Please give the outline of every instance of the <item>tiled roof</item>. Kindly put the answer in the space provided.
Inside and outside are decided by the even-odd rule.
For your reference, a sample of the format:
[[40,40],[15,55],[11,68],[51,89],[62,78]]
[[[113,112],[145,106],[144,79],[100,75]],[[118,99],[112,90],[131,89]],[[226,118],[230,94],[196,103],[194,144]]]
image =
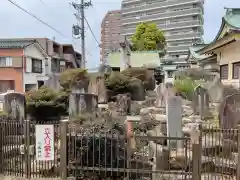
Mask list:
[[189,52],[190,54],[188,55],[192,55],[194,59],[195,58],[197,60],[202,59],[207,57],[207,55],[202,55],[196,52],[199,50],[205,47],[206,46],[208,45],[204,44],[198,44],[200,45],[195,45],[191,47],[189,47]]
[[225,14],[223,18],[222,19],[222,23],[220,28],[215,38],[212,43],[218,40],[218,39],[222,32],[226,25],[227,26],[231,29],[234,30],[240,30],[240,8],[225,8],[227,9]]
[[23,48],[32,44],[36,42],[36,40],[23,40],[7,39],[0,39],[0,48],[4,49],[15,48]]
[[[230,31],[240,31],[240,8],[226,8],[226,12],[223,18],[222,19],[222,23],[220,28],[218,32],[213,41],[206,46],[196,51],[196,52],[200,53],[211,46],[213,44],[225,34]],[[224,30],[226,30],[227,29],[226,33]]]
[[234,8],[230,9],[231,8],[227,9],[226,13],[224,17],[224,19],[226,22],[227,23],[231,26],[237,29],[240,29],[240,8]]

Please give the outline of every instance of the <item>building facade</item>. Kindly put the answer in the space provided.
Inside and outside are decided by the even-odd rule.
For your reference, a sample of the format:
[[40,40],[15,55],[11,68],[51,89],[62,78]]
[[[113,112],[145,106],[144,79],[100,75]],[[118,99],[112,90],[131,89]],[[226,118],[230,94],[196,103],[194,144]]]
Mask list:
[[76,68],[80,66],[81,62],[81,54],[75,51],[71,44],[60,44],[48,39],[44,38],[33,39],[29,38],[17,38],[15,39],[0,39],[0,92],[5,92],[8,90],[13,90],[19,92],[25,92],[33,89],[37,89],[43,85],[45,85],[55,89],[60,89],[59,78],[60,73],[64,71],[68,68]]
[[101,25],[101,46],[100,44],[101,51],[100,49],[101,62],[106,62],[107,58],[109,53],[119,51],[120,46],[119,44],[121,33],[121,11],[120,10],[116,10],[107,12],[104,18]]
[[2,39],[0,42],[0,92],[5,92],[8,90],[13,90],[19,92],[24,92],[31,89],[36,89],[43,85],[45,80],[49,79],[46,74],[47,69],[45,65],[47,64],[50,59],[38,42],[34,40],[14,40]]
[[226,85],[231,85],[240,88],[239,78],[240,80],[240,51],[239,53],[240,45],[240,8],[226,8],[226,13],[222,19],[222,23],[220,28],[217,34],[212,42],[203,48],[196,52],[202,56],[207,56],[208,58],[203,59],[199,60],[200,64],[205,61],[205,65],[212,66],[214,65],[218,67],[220,71],[221,82]]
[[156,23],[159,29],[163,30],[166,38],[167,44],[167,57],[172,58],[177,58],[180,60],[185,60],[188,53],[188,49],[193,43],[203,43],[203,39],[202,37],[204,32],[203,27],[204,21],[203,17],[204,11],[204,0],[123,0],[121,12],[122,16],[122,31],[124,36],[130,37],[135,31],[136,27],[139,23],[146,22]]

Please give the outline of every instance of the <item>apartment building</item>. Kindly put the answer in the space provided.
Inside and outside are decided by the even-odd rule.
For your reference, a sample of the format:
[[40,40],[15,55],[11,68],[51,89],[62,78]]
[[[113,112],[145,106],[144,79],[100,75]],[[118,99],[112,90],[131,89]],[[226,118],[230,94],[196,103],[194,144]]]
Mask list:
[[158,27],[164,31],[167,43],[167,57],[182,60],[186,59],[188,53],[188,49],[193,43],[203,43],[203,39],[202,37],[204,32],[203,27],[204,21],[203,17],[204,11],[204,0],[123,0],[122,3],[121,13],[122,15],[122,31],[124,36],[130,37],[135,31],[137,25],[142,22],[147,22],[156,23]]
[[74,47],[70,44],[61,44],[53,40],[51,40],[47,38],[36,38],[36,41],[39,43],[50,58],[50,60],[47,66],[49,70],[48,74],[49,80],[45,81],[45,85],[52,88],[56,89],[60,89],[61,87],[59,83],[59,79],[60,73],[64,71],[68,68],[80,68],[81,66],[81,55],[79,52],[75,51]]
[[120,46],[119,43],[120,38],[121,34],[121,11],[119,10],[116,10],[107,12],[104,18],[101,25],[101,46],[100,44],[101,51],[100,49],[101,62],[106,62],[107,58],[109,53],[119,51]]
[[75,51],[73,46],[70,44],[61,44],[53,40],[51,40],[47,38],[34,38],[42,47],[47,54],[51,57],[51,63],[47,66],[51,67],[51,69],[50,73],[59,73],[63,71],[67,68],[77,68],[81,66],[81,55],[77,52]]
[[46,38],[18,38],[14,39],[0,39],[0,92],[4,92],[8,90],[14,90],[19,92],[23,92],[28,91],[32,89],[37,89],[43,85],[46,85],[52,88],[56,89],[60,89],[59,78],[60,73],[64,71],[68,68],[76,68],[80,67],[81,61],[81,54],[75,51],[71,44],[60,44],[54,41],[50,40]]

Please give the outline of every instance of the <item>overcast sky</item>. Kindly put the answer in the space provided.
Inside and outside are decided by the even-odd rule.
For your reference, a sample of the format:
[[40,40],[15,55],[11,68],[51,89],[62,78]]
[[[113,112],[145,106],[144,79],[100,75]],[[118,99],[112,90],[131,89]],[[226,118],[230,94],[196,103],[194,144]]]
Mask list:
[[[16,7],[6,0],[1,0],[0,11],[0,19],[1,23],[0,34],[0,38],[15,37],[44,37],[51,38],[55,37],[57,42],[64,43],[73,43],[76,48],[80,51],[80,45],[79,40],[73,40],[71,33],[72,33],[72,26],[76,21],[74,15],[74,9],[68,4],[72,1],[66,0],[12,0],[44,21],[48,23],[64,35],[60,35],[46,26],[33,18]],[[205,23],[204,27],[205,33],[204,38],[207,43],[212,40],[216,34],[221,24],[221,18],[225,13],[224,7],[240,7],[240,0],[205,0]],[[85,12],[90,25],[99,42],[100,42],[100,28],[101,22],[107,11],[120,8],[121,0],[92,0],[93,7],[88,8]],[[91,34],[88,28],[86,30],[87,67],[93,68],[98,66],[100,57],[99,52],[99,48],[97,43]],[[72,0],[76,2],[81,0]]]

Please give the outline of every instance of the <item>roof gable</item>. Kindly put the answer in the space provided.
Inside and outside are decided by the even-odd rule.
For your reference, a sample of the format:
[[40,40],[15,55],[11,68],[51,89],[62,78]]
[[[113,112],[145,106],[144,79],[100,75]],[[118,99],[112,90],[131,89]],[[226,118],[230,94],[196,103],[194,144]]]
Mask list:
[[35,40],[24,40],[8,39],[0,39],[0,48],[3,49],[21,49],[27,46],[34,44],[37,41]]
[[212,41],[214,42],[220,39],[233,30],[240,30],[240,8],[225,8],[226,10],[226,12],[223,18],[222,17],[222,22],[219,30],[214,40]]

